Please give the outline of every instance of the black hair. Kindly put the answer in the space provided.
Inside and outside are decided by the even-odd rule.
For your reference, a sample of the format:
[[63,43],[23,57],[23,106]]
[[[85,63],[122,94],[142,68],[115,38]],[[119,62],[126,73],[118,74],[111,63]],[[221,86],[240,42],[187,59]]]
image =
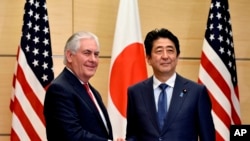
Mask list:
[[158,39],[161,38],[167,38],[171,40],[174,44],[177,52],[177,57],[180,53],[180,50],[179,41],[177,37],[170,31],[168,29],[162,28],[160,29],[155,29],[149,32],[148,33],[145,38],[144,43],[145,51],[146,49],[146,54],[147,56],[151,56],[152,46],[153,48],[153,42]]

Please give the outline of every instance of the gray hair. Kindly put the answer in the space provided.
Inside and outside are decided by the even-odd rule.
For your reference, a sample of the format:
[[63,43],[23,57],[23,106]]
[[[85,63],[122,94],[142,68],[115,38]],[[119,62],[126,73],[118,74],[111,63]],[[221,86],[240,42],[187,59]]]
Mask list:
[[93,33],[84,31],[79,31],[81,32],[77,32],[72,35],[67,41],[64,49],[64,58],[63,62],[66,66],[67,61],[66,56],[66,51],[69,50],[74,54],[75,54],[80,47],[80,40],[83,39],[94,39],[99,49],[100,47],[98,37],[94,34]]

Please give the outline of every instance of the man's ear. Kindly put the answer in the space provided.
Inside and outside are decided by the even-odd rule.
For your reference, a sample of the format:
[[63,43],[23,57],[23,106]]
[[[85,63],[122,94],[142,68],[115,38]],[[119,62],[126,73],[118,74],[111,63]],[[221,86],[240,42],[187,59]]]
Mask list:
[[151,65],[151,56],[147,55],[146,56],[146,60],[149,65]]
[[66,58],[68,62],[72,62],[72,55],[73,55],[71,51],[69,50],[68,50],[64,53],[66,54]]

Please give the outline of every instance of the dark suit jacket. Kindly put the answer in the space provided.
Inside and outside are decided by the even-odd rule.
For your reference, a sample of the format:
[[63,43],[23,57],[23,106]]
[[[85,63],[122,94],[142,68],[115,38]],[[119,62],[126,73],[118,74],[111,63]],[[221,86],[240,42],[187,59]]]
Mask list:
[[153,80],[153,76],[148,79],[128,88],[128,97],[127,120],[127,130],[126,137],[128,141],[193,141],[197,141],[199,136],[201,141],[215,141],[215,131],[213,122],[211,114],[211,103],[205,86],[198,84],[184,78],[177,74],[175,84],[171,101],[166,120],[165,120],[163,128],[161,132],[158,125],[157,117],[157,113],[154,99]]
[[85,89],[76,76],[74,76],[68,69],[64,68],[60,75],[52,82],[48,89],[46,93],[44,104],[44,114],[46,122],[46,127],[47,139],[50,141],[106,141],[113,138],[111,126],[109,117],[100,95],[97,90],[95,90],[90,84],[90,88],[95,96],[104,115],[106,119],[109,131],[107,131],[99,113],[93,102],[92,102]]

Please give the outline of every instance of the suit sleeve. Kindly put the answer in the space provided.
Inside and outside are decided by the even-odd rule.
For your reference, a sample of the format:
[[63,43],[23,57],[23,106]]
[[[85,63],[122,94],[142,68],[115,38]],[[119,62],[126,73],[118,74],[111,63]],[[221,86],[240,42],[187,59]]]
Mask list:
[[203,86],[202,89],[202,93],[200,94],[198,106],[199,124],[200,134],[199,132],[200,141],[215,141],[215,130],[213,121],[211,112],[212,104],[211,106],[211,101],[209,97],[208,92],[205,86]]
[[136,118],[135,117],[135,112],[133,106],[134,108],[134,102],[132,96],[132,92],[131,88],[128,88],[127,94],[128,98],[127,103],[127,123],[126,136],[126,140],[129,141],[136,141],[136,131],[138,131],[137,121],[134,119],[138,119]]

